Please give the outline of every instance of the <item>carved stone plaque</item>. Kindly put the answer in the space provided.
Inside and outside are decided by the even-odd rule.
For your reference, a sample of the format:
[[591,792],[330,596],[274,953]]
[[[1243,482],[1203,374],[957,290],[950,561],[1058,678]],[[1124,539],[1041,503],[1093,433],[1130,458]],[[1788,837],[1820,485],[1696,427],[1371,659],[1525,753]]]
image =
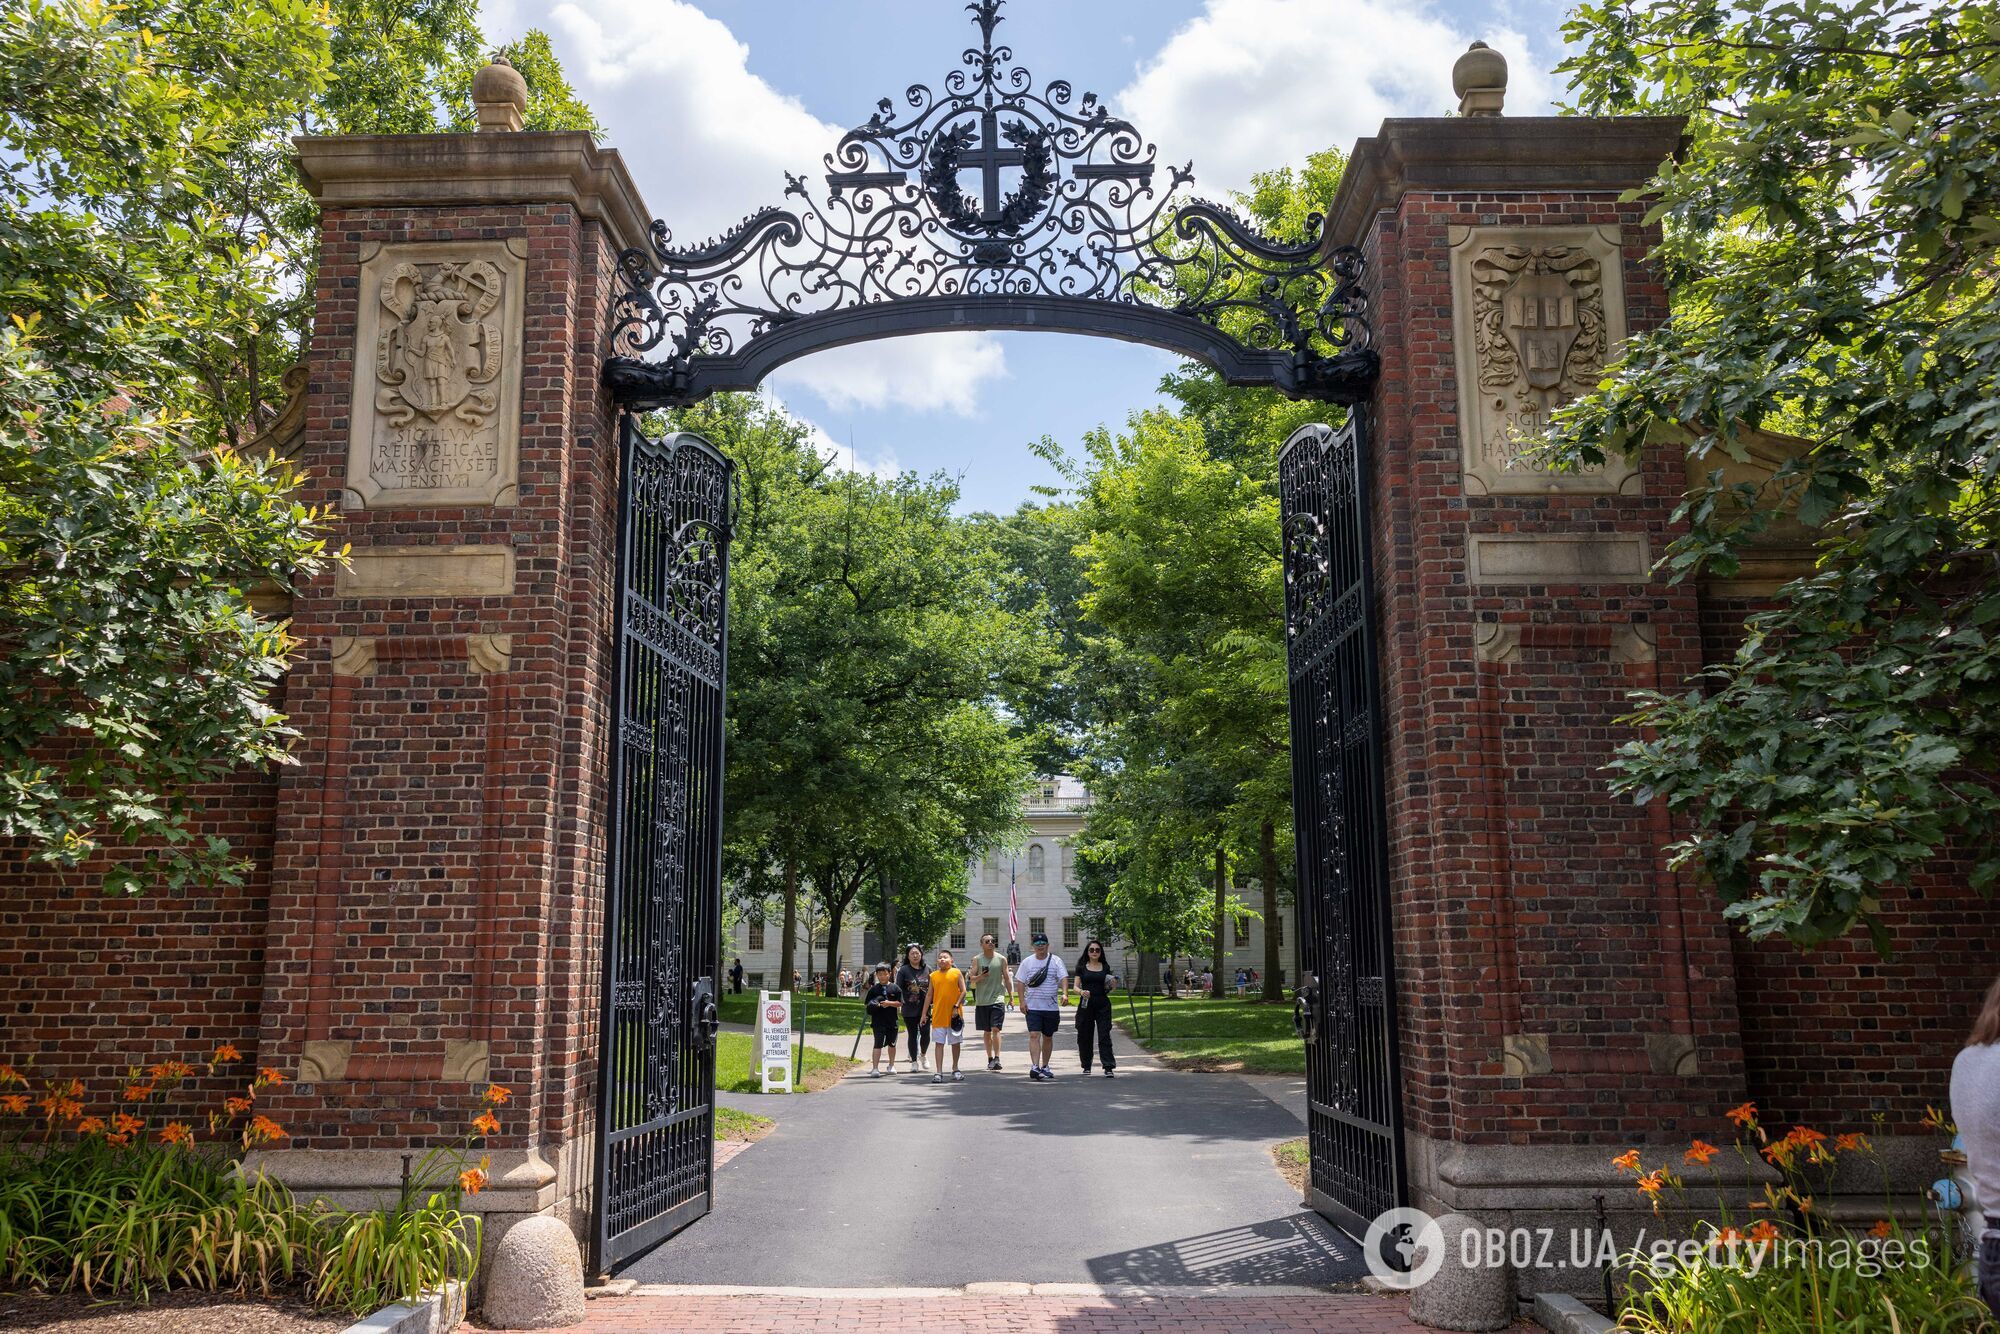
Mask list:
[[1610,225],[1585,227],[1455,227],[1450,230],[1452,290],[1465,487],[1469,494],[1637,491],[1638,472],[1620,457],[1583,471],[1555,472],[1523,455],[1523,442],[1544,428],[1549,412],[1593,386],[1626,335],[1619,229]]
[[524,240],[386,244],[362,253],[347,484],[349,503],[369,507],[511,505],[517,489],[526,241]]

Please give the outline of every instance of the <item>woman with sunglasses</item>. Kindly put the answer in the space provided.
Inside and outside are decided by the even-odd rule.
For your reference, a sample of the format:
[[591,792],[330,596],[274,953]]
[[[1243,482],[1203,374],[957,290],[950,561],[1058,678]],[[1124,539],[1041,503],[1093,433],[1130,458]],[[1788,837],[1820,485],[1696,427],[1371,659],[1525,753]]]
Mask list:
[[1091,1071],[1094,1045],[1100,1053],[1105,1077],[1114,1077],[1115,1065],[1111,1036],[1113,1009],[1109,992],[1116,986],[1116,979],[1110,971],[1102,942],[1094,938],[1087,942],[1074,973],[1074,979],[1081,993],[1076,1019],[1081,1066],[1086,1075]]
[[911,943],[906,948],[902,963],[896,972],[895,982],[902,998],[901,1014],[906,1028],[910,1063],[914,1073],[920,1073],[931,1044],[931,1021],[928,991],[930,983],[923,950],[917,943]]

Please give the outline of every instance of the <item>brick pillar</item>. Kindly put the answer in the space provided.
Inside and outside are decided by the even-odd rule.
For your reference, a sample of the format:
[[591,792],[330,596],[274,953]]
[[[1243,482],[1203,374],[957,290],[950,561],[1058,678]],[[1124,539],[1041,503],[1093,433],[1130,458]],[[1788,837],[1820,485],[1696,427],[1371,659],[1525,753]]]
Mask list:
[[[1664,319],[1667,295],[1644,259],[1657,234],[1642,224],[1646,204],[1619,200],[1673,152],[1682,126],[1675,119],[1477,118],[1389,121],[1357,146],[1332,213],[1331,241],[1365,248],[1384,372],[1373,406],[1383,677],[1391,735],[1388,777],[1407,1133],[1415,1205],[1471,1213],[1494,1225],[1586,1222],[1596,1193],[1628,1216],[1639,1200],[1609,1160],[1628,1145],[1720,1138],[1721,1112],[1745,1097],[1745,1073],[1728,935],[1714,896],[1664,869],[1665,813],[1608,796],[1602,767],[1628,731],[1615,724],[1633,688],[1678,685],[1701,665],[1697,592],[1662,582],[1649,568],[1677,530],[1671,516],[1686,483],[1679,452],[1667,448],[1582,475],[1553,475],[1516,465],[1510,433],[1593,380],[1622,337]],[[1562,1277],[1522,1275],[1530,1290]],[[1588,1272],[1568,1281],[1594,1291]]]
[[461,1135],[489,1081],[510,1089],[484,1207],[495,1219],[556,1210],[580,1226],[590,1170],[603,862],[606,705],[616,524],[613,411],[598,382],[617,252],[642,240],[648,215],[618,158],[582,134],[487,133],[301,139],[300,168],[324,210],[304,442],[305,502],[334,508],[351,562],[299,590],[293,628],[305,644],[285,697],[302,740],[279,793],[259,1054],[295,1081],[276,1101],[291,1141],[264,1164],[298,1187],[352,1198],[398,1182],[403,1153]]

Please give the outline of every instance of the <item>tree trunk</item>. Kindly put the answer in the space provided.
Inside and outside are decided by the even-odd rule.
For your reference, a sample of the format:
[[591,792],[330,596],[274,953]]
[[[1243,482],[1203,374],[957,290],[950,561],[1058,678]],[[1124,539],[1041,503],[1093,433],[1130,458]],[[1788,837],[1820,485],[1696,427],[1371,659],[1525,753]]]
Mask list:
[[1283,1001],[1281,948],[1276,929],[1279,921],[1278,872],[1274,823],[1267,819],[1261,824],[1259,838],[1260,874],[1262,881],[1262,908],[1264,919],[1264,960],[1261,999],[1267,1002]]
[[882,943],[886,955],[900,958],[900,948],[897,935],[896,904],[897,881],[894,876],[884,876],[883,881],[882,896],[883,902]]
[[1212,944],[1212,970],[1211,997],[1219,999],[1225,995],[1224,962],[1224,950],[1225,907],[1228,885],[1227,861],[1224,849],[1219,844],[1214,853],[1214,902]]
[[796,941],[798,909],[799,879],[798,868],[795,860],[788,857],[784,865],[783,882],[784,913],[778,990],[793,990],[793,975],[796,970]]
[[826,980],[826,995],[838,995],[840,936],[846,903],[842,902],[835,905],[830,905],[828,929],[827,964],[824,976]]

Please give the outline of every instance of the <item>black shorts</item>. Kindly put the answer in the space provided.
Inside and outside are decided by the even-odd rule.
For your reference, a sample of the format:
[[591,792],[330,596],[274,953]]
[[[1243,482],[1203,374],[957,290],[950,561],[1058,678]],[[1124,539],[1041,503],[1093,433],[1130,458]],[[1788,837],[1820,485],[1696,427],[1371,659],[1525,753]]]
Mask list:
[[975,1005],[975,1028],[982,1032],[1004,1028],[1005,1004],[996,1003],[989,1005]]
[[1025,1015],[1029,1032],[1052,1036],[1058,1031],[1061,1021],[1061,1010],[1026,1010]]
[[897,1040],[898,1030],[896,1017],[892,1014],[885,1018],[871,1016],[873,1036],[873,1046],[877,1049],[894,1046]]

